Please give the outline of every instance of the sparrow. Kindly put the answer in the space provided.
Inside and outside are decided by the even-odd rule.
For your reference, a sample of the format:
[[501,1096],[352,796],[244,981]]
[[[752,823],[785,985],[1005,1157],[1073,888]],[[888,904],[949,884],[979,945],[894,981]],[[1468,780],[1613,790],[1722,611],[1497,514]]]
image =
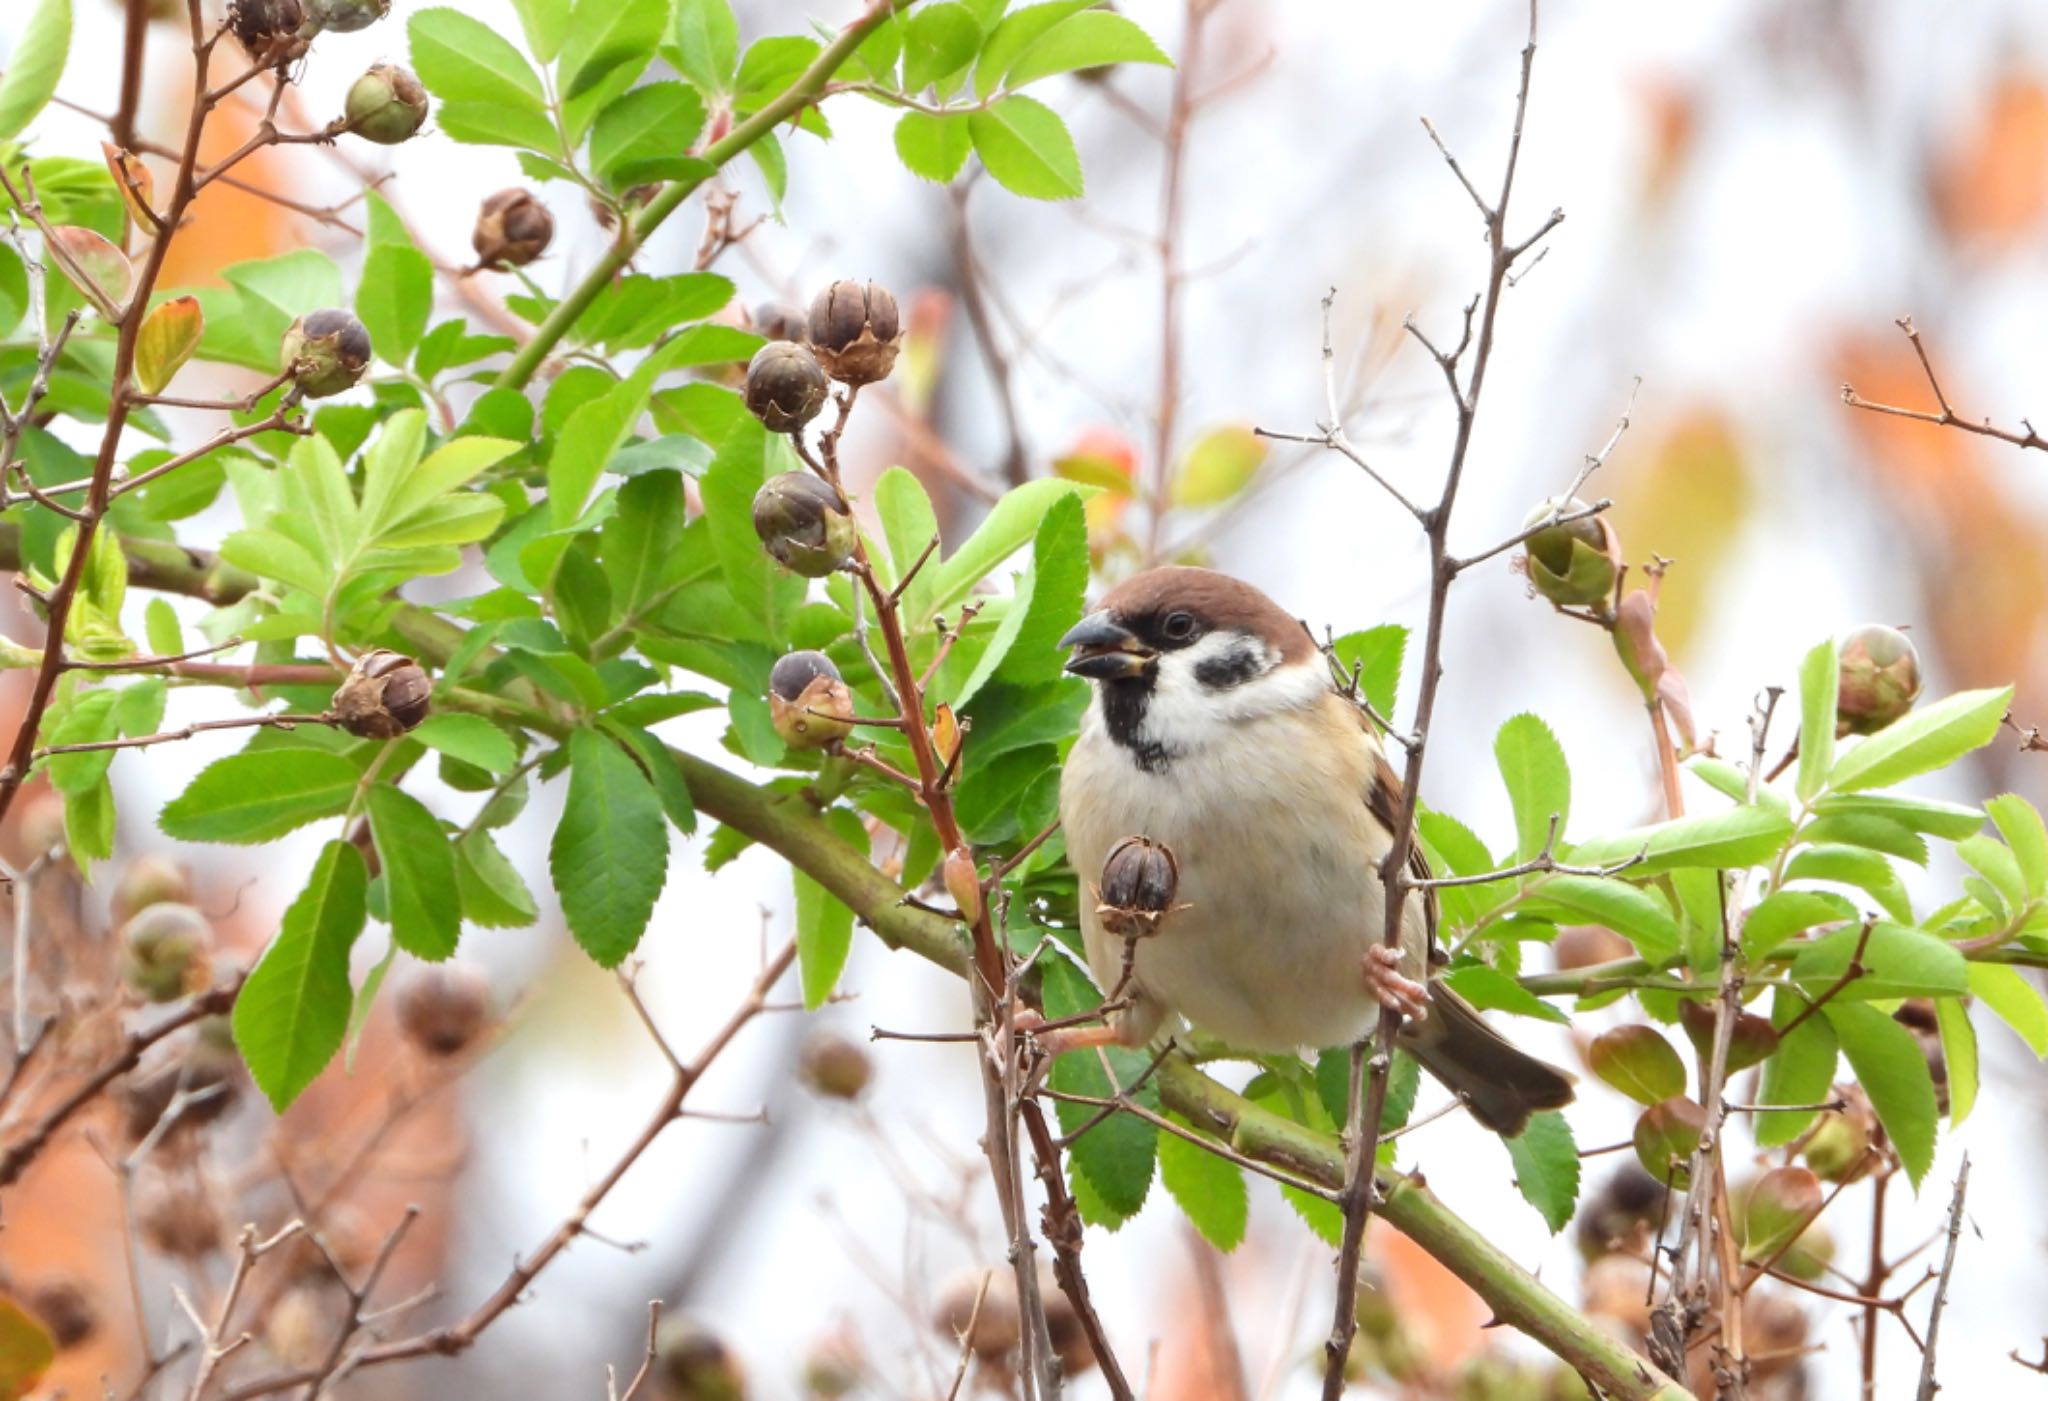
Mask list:
[[[1040,1044],[1053,1053],[1090,1045],[1144,1046],[1175,1016],[1238,1050],[1283,1053],[1353,1044],[1373,1034],[1383,1007],[1400,1011],[1402,1044],[1487,1127],[1508,1137],[1520,1133],[1532,1113],[1572,1101],[1573,1077],[1519,1050],[1433,974],[1447,961],[1435,941],[1438,907],[1428,889],[1406,895],[1400,951],[1384,948],[1385,902],[1378,867],[1392,847],[1402,788],[1371,724],[1338,686],[1306,627],[1254,586],[1217,571],[1177,566],[1150,569],[1123,582],[1061,640],[1067,672],[1094,682],[1094,693],[1061,776],[1061,815],[1068,855],[1086,885],[1121,839],[1138,834],[1169,847],[1179,868],[1178,906],[1151,937],[1128,941],[1106,931],[1091,899],[1080,900],[1081,927],[1089,963],[1101,987],[1124,989],[1106,1024],[1044,1032]],[[1410,867],[1423,880],[1430,870],[1417,848]]]

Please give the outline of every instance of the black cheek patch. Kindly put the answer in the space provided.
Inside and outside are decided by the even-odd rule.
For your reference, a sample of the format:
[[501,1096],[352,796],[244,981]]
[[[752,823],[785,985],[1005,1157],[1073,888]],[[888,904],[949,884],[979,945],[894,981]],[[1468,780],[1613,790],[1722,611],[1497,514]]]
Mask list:
[[1241,645],[1221,655],[1198,663],[1195,669],[1195,678],[1204,689],[1215,691],[1229,690],[1254,680],[1266,670],[1264,657],[1253,647]]

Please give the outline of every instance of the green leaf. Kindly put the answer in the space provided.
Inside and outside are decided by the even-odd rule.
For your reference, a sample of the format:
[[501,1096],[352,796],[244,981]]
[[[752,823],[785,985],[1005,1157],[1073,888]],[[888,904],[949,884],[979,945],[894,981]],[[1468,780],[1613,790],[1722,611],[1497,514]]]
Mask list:
[[[909,470],[894,466],[883,473],[873,488],[874,509],[881,523],[889,560],[887,579],[892,585],[900,583],[902,576],[939,534],[935,510],[921,482]],[[904,607],[914,621],[922,621],[928,612],[927,603],[942,565],[935,555],[904,590]]]
[[20,1399],[33,1394],[56,1355],[56,1345],[49,1332],[41,1322],[5,1295],[0,1295],[0,1397]]
[[[964,706],[991,677],[999,676],[1006,685],[1035,687],[1060,680],[1063,661],[1056,642],[1079,619],[1089,571],[1085,516],[1079,499],[1068,497],[1055,502],[1040,524],[1034,544],[1032,569],[1020,580],[1016,597],[969,677],[953,700]],[[977,735],[976,753],[985,753],[981,735]]]
[[247,751],[217,760],[202,770],[185,791],[163,808],[158,824],[167,835],[180,840],[250,844],[266,842],[313,821],[345,811],[361,777],[353,764],[338,754],[304,747]]
[[161,656],[178,655],[186,651],[181,625],[176,613],[167,600],[157,597],[149,600],[145,610],[145,639],[152,653]]
[[499,776],[508,774],[518,765],[517,753],[512,739],[496,726],[478,716],[453,712],[432,714],[412,731],[411,737],[426,746]]
[[1579,918],[1605,926],[1627,939],[1644,959],[1659,965],[1678,954],[1681,944],[1679,928],[1666,903],[1654,890],[1627,884],[1620,879],[1576,876],[1553,876],[1542,880],[1535,888],[1534,909],[1539,912],[1553,905]]
[[1196,508],[1218,505],[1236,496],[1249,485],[1268,455],[1267,441],[1242,424],[1225,424],[1205,432],[1190,445],[1175,470],[1170,489],[1171,502],[1175,507]]
[[432,263],[425,255],[410,247],[387,244],[373,248],[364,261],[355,301],[357,315],[369,333],[376,355],[390,365],[404,366],[424,332],[432,309],[434,273]]
[[666,878],[669,849],[668,827],[655,793],[639,765],[611,740],[592,730],[576,730],[569,738],[570,781],[563,813],[550,846],[550,870],[570,931],[580,946],[602,967],[616,967],[638,944]]
[[1890,861],[1882,854],[1860,848],[1830,845],[1806,848],[1798,852],[1785,868],[1785,881],[1818,880],[1854,886],[1868,892],[1886,912],[1902,924],[1911,922],[1912,916],[1909,897]]
[[1014,89],[1055,74],[1119,63],[1140,63],[1171,66],[1169,59],[1142,28],[1125,16],[1101,8],[1078,12],[1050,29],[1024,50],[1005,75],[1004,86]]
[[1929,996],[1960,996],[1968,990],[1968,970],[1962,954],[1952,944],[1915,929],[1880,920],[1873,925],[1866,942],[1859,927],[1842,928],[1819,939],[1801,951],[1792,966],[1792,976],[1810,994],[1822,993],[1846,973],[1860,941],[1863,945],[1863,975],[1850,980],[1832,1000],[1863,1000]]
[[484,928],[527,927],[537,920],[537,907],[524,879],[485,830],[471,833],[455,845],[457,886],[465,919]]
[[1971,806],[1937,800],[1876,793],[1825,794],[1813,804],[1814,813],[1824,816],[1849,815],[1868,815],[1888,818],[1913,831],[1953,841],[1972,835],[1981,828],[1986,814]]
[[1023,7],[1005,17],[993,30],[976,64],[975,85],[977,97],[986,99],[997,90],[1006,74],[1024,52],[1048,31],[1068,17],[1093,5],[1097,0],[1052,0],[1052,2]]
[[418,11],[407,24],[414,70],[421,83],[444,102],[478,103],[538,116],[545,122],[545,98],[540,78],[518,50],[494,28],[453,8],[441,7]]
[[2025,879],[2017,856],[2011,848],[1981,834],[1961,840],[1954,845],[1957,856],[1979,873],[1995,888],[2009,909],[2018,910],[2027,903],[2028,896]]
[[1938,1119],[1936,1098],[1926,1058],[1913,1034],[1889,1016],[1865,1003],[1834,999],[1821,1009],[1840,1040],[1840,1045],[1916,1188],[1932,1166]]
[[1521,1135],[1503,1141],[1515,1169],[1517,1188],[1526,1200],[1539,1211],[1554,1234],[1562,1230],[1571,1220],[1580,1189],[1580,1162],[1571,1129],[1561,1113],[1547,1112],[1534,1115]]
[[1993,799],[1984,806],[2013,854],[2027,898],[2038,899],[2048,894],[2048,831],[2039,812],[2023,798],[2008,792]]
[[969,124],[974,147],[993,178],[1011,192],[1029,198],[1052,200],[1073,198],[1083,194],[1084,182],[1079,157],[1063,121],[1049,108],[1029,97],[1010,96],[970,115]]
[[1526,989],[1506,974],[1488,964],[1476,963],[1452,969],[1442,976],[1442,981],[1479,1010],[1499,1010],[1563,1024],[1569,1024],[1568,1016]]
[[[1159,1179],[1199,1233],[1214,1246],[1225,1253],[1234,1251],[1245,1237],[1249,1209],[1247,1183],[1238,1165],[1175,1134],[1162,1133],[1158,1139]],[[1175,1121],[1186,1127],[1186,1121],[1174,1115]]]
[[599,177],[614,189],[624,189],[658,174],[667,162],[692,159],[687,153],[702,129],[706,115],[704,102],[695,89],[677,81],[648,83],[602,108],[594,123],[589,144],[589,163]]
[[348,841],[335,840],[324,847],[306,887],[285,912],[278,935],[250,973],[232,1012],[233,1035],[254,1079],[276,1111],[282,1112],[329,1063],[345,1038],[352,999],[349,954],[367,919],[367,870],[360,851]]
[[72,0],[42,0],[18,32],[0,79],[0,142],[8,141],[21,133],[47,105],[56,91],[68,57],[72,27]]
[[1836,643],[1830,639],[1813,648],[1804,659],[1800,671],[1801,725],[1799,736],[1799,762],[1796,791],[1801,801],[1809,801],[1821,791],[1834,760],[1839,661]]
[[1976,1100],[1979,1084],[1979,1061],[1976,1035],[1963,1000],[1954,997],[1935,1000],[1934,1009],[1945,1064],[1951,1126],[1960,1126],[1968,1116]]
[[1828,776],[1828,786],[1838,793],[1885,787],[1940,768],[1991,741],[2009,707],[2013,688],[1957,693],[1911,713],[1850,748],[1835,763]]
[[164,301],[149,312],[137,333],[134,355],[136,379],[147,394],[159,394],[167,387],[177,372],[197,350],[203,337],[203,316],[197,297],[186,295]]
[[[824,1005],[836,988],[850,951],[855,913],[805,872],[795,869],[796,941],[803,998],[808,1011]],[[857,815],[847,808],[834,808],[827,819],[840,837],[865,856],[868,848],[867,834]]]
[[451,957],[459,941],[461,916],[453,852],[440,823],[425,806],[398,788],[387,784],[372,787],[368,800],[368,815],[385,882],[387,916],[395,943],[409,953],[431,962]]
[[668,25],[670,0],[579,0],[556,66],[564,102],[584,96],[615,72],[626,78],[637,77],[649,60]]
[[2022,1039],[2038,1058],[2048,1058],[2048,1009],[2039,990],[2014,966],[1987,963],[1971,963],[1968,968],[1969,990]]
[[1775,855],[1792,833],[1792,823],[1786,811],[1764,806],[1738,806],[1714,813],[1693,815],[1578,844],[1570,853],[1571,862],[1582,865],[1611,865],[1647,851],[1647,860],[1628,869],[1630,878],[1685,867],[1732,869],[1764,862]]
[[[1760,1103],[1775,1105],[1817,1104],[1829,1099],[1837,1062],[1838,1040],[1832,1025],[1821,1015],[1810,1015],[1792,1025],[1810,1004],[1793,989],[1782,986],[1774,991],[1771,1022],[1780,1035],[1779,1047],[1761,1067]],[[1798,1138],[1816,1116],[1813,1112],[1777,1112],[1754,1115],[1752,1122],[1759,1147],[1779,1147]]]
[[960,73],[973,61],[982,41],[981,26],[967,7],[952,0],[920,7],[911,14],[905,26],[902,66],[904,92],[915,93]]
[[546,113],[536,108],[495,103],[448,101],[435,110],[435,122],[441,134],[456,142],[466,144],[523,147],[530,151],[544,152],[559,149],[560,137]]
[[[1149,1192],[1157,1151],[1157,1130],[1131,1114],[1112,1114],[1073,1141],[1069,1154],[1076,1174],[1086,1180],[1109,1215],[1103,1223],[1113,1228],[1140,1209]],[[1119,1048],[1102,1053],[1083,1051],[1059,1056],[1050,1073],[1050,1084],[1059,1091],[1104,1099],[1138,1080],[1148,1056]],[[1053,1019],[1080,1014],[1100,1005],[1101,995],[1078,968],[1063,955],[1050,952],[1040,960],[1046,1013]],[[1055,1106],[1064,1133],[1073,1134],[1097,1112],[1089,1105],[1061,1102]],[[1143,1102],[1157,1105],[1149,1084],[1137,1097]],[[1114,1086],[1103,1064],[1105,1055],[1118,1080]]]
[[1817,892],[1790,890],[1778,890],[1767,896],[1750,910],[1743,923],[1741,937],[1745,957],[1752,965],[1766,957],[1788,938],[1809,928],[1853,917],[1838,898]]
[[911,173],[929,181],[945,184],[957,177],[972,149],[972,137],[968,117],[963,114],[939,114],[909,111],[899,119],[894,132],[894,144],[900,160]]
[[714,458],[700,485],[712,547],[733,600],[745,616],[755,620],[761,639],[779,643],[787,619],[805,594],[805,581],[778,566],[768,557],[752,524],[752,502],[758,490],[788,451],[778,436],[772,439],[758,421],[749,418],[736,424]]
[[110,859],[113,850],[115,807],[110,783],[104,780],[85,792],[64,796],[65,842],[73,858],[88,875],[93,861]]
[[[1044,518],[1055,502],[1068,495],[1090,496],[1094,493],[1073,483],[1054,479],[1039,479],[1005,493],[968,539],[940,565],[928,564],[911,589],[914,596],[918,584],[930,579],[930,591],[922,611],[916,610],[920,619],[951,609],[964,599],[994,568],[1034,538]],[[899,567],[906,567],[931,536],[927,532],[907,559],[898,559]],[[890,550],[897,551],[896,532],[890,531]],[[879,483],[876,502],[880,508]]]
[[1926,865],[1929,853],[1925,839],[1904,825],[1888,817],[1867,813],[1840,813],[1813,818],[1800,832],[1801,840],[1817,844],[1838,844],[1862,848],[1901,858],[1919,865]]
[[552,62],[557,55],[569,28],[571,13],[570,0],[512,0],[519,14],[528,45],[535,57],[544,63]]
[[629,479],[619,490],[617,510],[601,529],[601,555],[610,582],[614,611],[626,623],[636,619],[665,590],[679,582],[690,562],[677,545],[685,526],[685,497],[680,473],[657,470]]
[[727,0],[676,0],[672,34],[678,52],[677,67],[699,90],[708,93],[730,93],[739,55],[738,26]]
[[1360,689],[1366,699],[1381,716],[1392,717],[1408,632],[1406,627],[1396,624],[1382,624],[1336,638],[1333,644],[1334,655],[1348,674],[1356,670]]
[[[46,739],[51,746],[100,743],[114,739],[119,728],[114,713],[117,696],[113,690],[101,689],[78,696],[51,728]],[[62,795],[81,794],[97,786],[107,773],[116,752],[110,748],[52,755],[48,761],[48,773],[53,787]]]
[[1554,826],[1561,841],[1570,810],[1570,778],[1565,756],[1553,733],[1539,717],[1525,712],[1506,720],[1497,734],[1494,747],[1496,759],[1512,805],[1517,832],[1516,860],[1529,861],[1543,851]]

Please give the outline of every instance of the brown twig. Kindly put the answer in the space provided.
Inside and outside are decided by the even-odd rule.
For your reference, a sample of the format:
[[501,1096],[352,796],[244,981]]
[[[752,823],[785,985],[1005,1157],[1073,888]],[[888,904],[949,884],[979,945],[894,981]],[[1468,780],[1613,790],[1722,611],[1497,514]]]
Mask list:
[[1949,427],[2005,442],[2024,449],[2048,450],[2048,439],[2039,434],[2028,419],[2021,418],[2023,433],[1998,427],[1988,420],[1974,421],[1959,417],[1953,410],[1943,390],[1922,342],[1920,334],[1911,317],[1901,317],[1895,322],[1912,346],[1938,407],[1932,412],[1866,400],[1846,382],[1841,389],[1842,402],[1852,408]]
[[1969,1157],[1965,1152],[1955,1182],[1946,1230],[1947,1242],[1923,1342],[1922,1363],[1916,1401],[1932,1401],[1940,1386],[1936,1378],[1936,1351],[1941,1320],[1956,1259],[1963,1218],[1970,1165]]

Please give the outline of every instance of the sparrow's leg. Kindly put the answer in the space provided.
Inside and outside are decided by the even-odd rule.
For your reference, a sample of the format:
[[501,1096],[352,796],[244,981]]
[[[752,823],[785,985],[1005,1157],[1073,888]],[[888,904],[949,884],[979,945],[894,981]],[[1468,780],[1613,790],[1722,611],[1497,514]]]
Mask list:
[[1119,1026],[1110,1022],[1088,1025],[1068,1026],[1047,1030],[1037,1029],[1042,1018],[1028,1010],[1020,1010],[1015,1018],[1018,1030],[1026,1034],[1048,1061],[1066,1052],[1125,1045]]
[[1367,987],[1384,1007],[1397,1012],[1410,1021],[1419,1022],[1428,1019],[1429,1001],[1426,986],[1399,973],[1401,954],[1399,950],[1376,944],[1368,950],[1364,965]]

